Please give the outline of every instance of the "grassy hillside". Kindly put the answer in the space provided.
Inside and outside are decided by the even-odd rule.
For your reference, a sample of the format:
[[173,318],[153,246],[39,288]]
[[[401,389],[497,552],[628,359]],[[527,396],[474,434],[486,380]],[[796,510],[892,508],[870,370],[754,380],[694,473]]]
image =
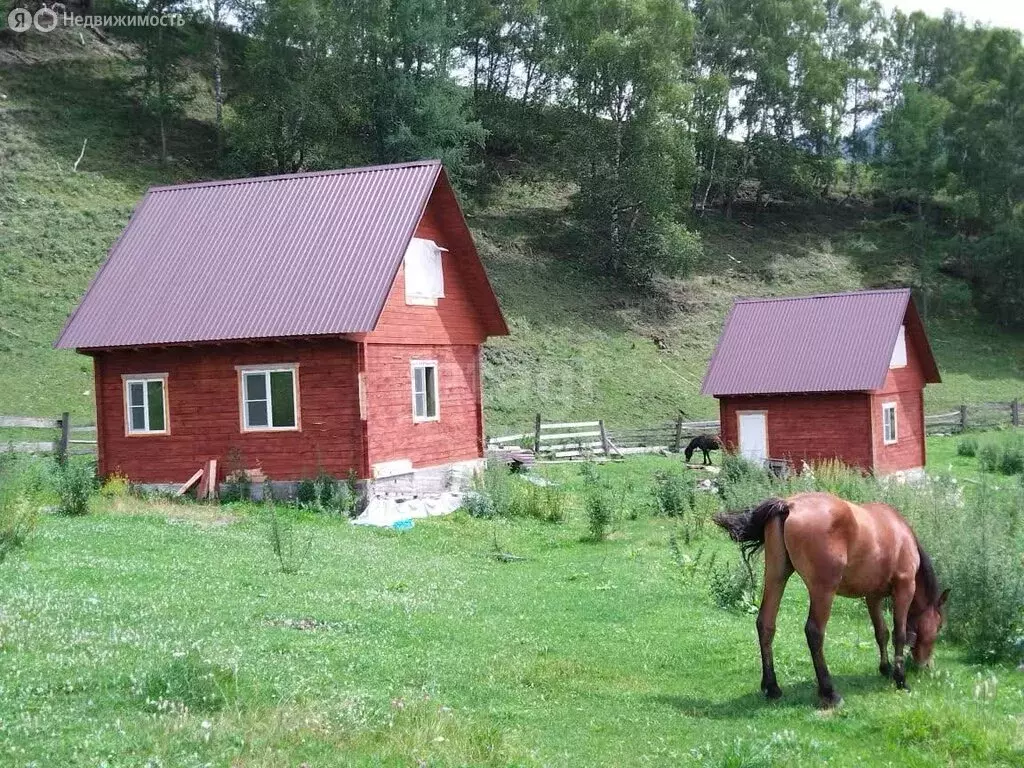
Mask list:
[[[911,250],[899,223],[854,209],[774,211],[764,221],[711,219],[701,224],[707,255],[694,276],[680,281],[663,280],[644,296],[626,292],[596,276],[563,251],[564,208],[571,191],[558,183],[502,185],[487,206],[471,211],[470,221],[514,334],[488,345],[486,412],[492,429],[521,426],[538,410],[553,418],[603,417],[616,426],[669,419],[679,408],[695,418],[715,413],[714,401],[698,396],[699,384],[732,297],[843,290],[908,282],[916,278],[906,256]],[[213,135],[205,100],[170,133],[172,161],[161,166],[151,136],[124,87],[131,70],[124,52],[87,36],[56,34],[23,38],[24,50],[0,49],[0,318],[0,413],[51,415],[66,409],[83,418],[92,417],[92,381],[89,360],[50,346],[147,185],[218,176],[212,161]],[[964,285],[944,277],[939,296],[928,308],[928,324],[945,382],[928,390],[929,408],[943,408],[960,402],[1024,397],[1024,337],[999,332],[975,316]],[[72,168],[86,139],[88,143],[77,172]]]

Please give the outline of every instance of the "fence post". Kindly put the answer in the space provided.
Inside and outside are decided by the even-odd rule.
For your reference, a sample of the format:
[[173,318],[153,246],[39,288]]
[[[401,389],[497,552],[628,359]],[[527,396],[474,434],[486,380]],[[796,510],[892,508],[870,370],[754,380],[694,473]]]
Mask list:
[[682,411],[677,416],[675,427],[674,446],[674,452],[678,454],[681,450],[683,418]]
[[605,456],[610,458],[610,447],[605,426],[603,418],[599,422],[600,439]]
[[1011,421],[1013,426],[1016,427],[1020,426],[1020,403],[1019,399],[1014,399],[1011,404]]
[[57,460],[60,465],[65,464],[67,458],[70,433],[70,416],[68,412],[64,412],[59,421],[61,432],[57,453]]
[[535,418],[534,447],[534,453],[538,455],[540,451],[541,435],[541,428],[542,424],[541,415],[538,411]]
[[966,430],[967,426],[967,404],[960,404],[960,431],[962,432]]

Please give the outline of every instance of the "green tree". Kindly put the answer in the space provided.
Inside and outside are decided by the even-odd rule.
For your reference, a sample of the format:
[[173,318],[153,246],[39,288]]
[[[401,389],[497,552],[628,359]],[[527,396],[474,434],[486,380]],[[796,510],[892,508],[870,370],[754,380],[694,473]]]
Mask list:
[[[189,82],[186,64],[187,57],[196,52],[198,47],[191,33],[192,29],[159,25],[155,27],[135,28],[134,38],[139,47],[141,59],[141,72],[135,81],[140,93],[140,100],[145,113],[156,123],[159,139],[161,161],[166,162],[168,158],[168,125],[172,120],[181,116],[194,96],[194,89]],[[162,15],[167,14],[178,14],[189,15],[189,9],[183,0],[156,0],[147,7],[147,13]]]
[[558,38],[558,68],[568,85],[561,95],[564,106],[581,112],[580,133],[572,138],[572,150],[580,189],[573,202],[573,214],[588,237],[602,271],[642,282],[657,269],[680,270],[693,255],[695,240],[680,223],[681,193],[689,193],[693,179],[680,177],[679,171],[690,166],[691,143],[681,128],[688,94],[681,83],[688,64],[692,42],[692,20],[688,12],[673,0],[566,0],[552,26]]

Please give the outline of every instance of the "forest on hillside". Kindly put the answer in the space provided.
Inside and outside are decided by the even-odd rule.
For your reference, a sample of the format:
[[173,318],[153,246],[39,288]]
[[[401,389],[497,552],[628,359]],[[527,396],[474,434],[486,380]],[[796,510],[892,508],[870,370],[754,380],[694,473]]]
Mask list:
[[202,89],[213,96],[218,173],[232,175],[290,172],[436,156],[443,159],[465,198],[485,197],[496,181],[510,175],[553,177],[572,185],[568,214],[580,253],[600,272],[635,287],[659,274],[683,275],[702,259],[699,219],[710,212],[770,215],[774,208],[802,203],[879,206],[898,217],[913,234],[921,292],[938,269],[968,279],[978,309],[1003,326],[1024,327],[1024,46],[1019,31],[968,25],[960,16],[887,13],[873,0],[260,0],[151,0],[137,4],[96,0],[94,12],[184,14],[185,26],[108,30],[136,42],[137,76],[129,83],[146,116],[148,135],[166,158],[168,124],[181,120]]

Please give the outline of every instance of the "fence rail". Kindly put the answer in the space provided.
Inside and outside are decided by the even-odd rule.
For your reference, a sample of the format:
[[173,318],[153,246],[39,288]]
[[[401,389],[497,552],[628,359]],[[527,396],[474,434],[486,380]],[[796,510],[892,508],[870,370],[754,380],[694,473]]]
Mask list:
[[70,414],[66,412],[59,417],[52,419],[18,416],[0,416],[0,429],[31,429],[59,431],[58,439],[49,441],[4,441],[0,435],[0,451],[9,450],[19,453],[53,453],[57,458],[62,463],[68,455],[93,454],[97,449],[97,439],[72,438],[72,435],[81,435],[85,433],[96,434],[96,426],[91,424],[72,424]]
[[[681,452],[691,438],[701,434],[720,433],[719,420],[683,421],[681,416],[674,420],[641,427],[608,428],[603,421],[545,423],[537,413],[533,432],[490,437],[487,442],[491,450],[516,446],[532,449],[537,456],[547,460],[575,459],[660,451]],[[975,428],[990,428],[1004,425],[1018,427],[1022,424],[1020,399],[1011,401],[965,404],[956,409],[945,412],[925,414],[926,434],[952,434]]]

